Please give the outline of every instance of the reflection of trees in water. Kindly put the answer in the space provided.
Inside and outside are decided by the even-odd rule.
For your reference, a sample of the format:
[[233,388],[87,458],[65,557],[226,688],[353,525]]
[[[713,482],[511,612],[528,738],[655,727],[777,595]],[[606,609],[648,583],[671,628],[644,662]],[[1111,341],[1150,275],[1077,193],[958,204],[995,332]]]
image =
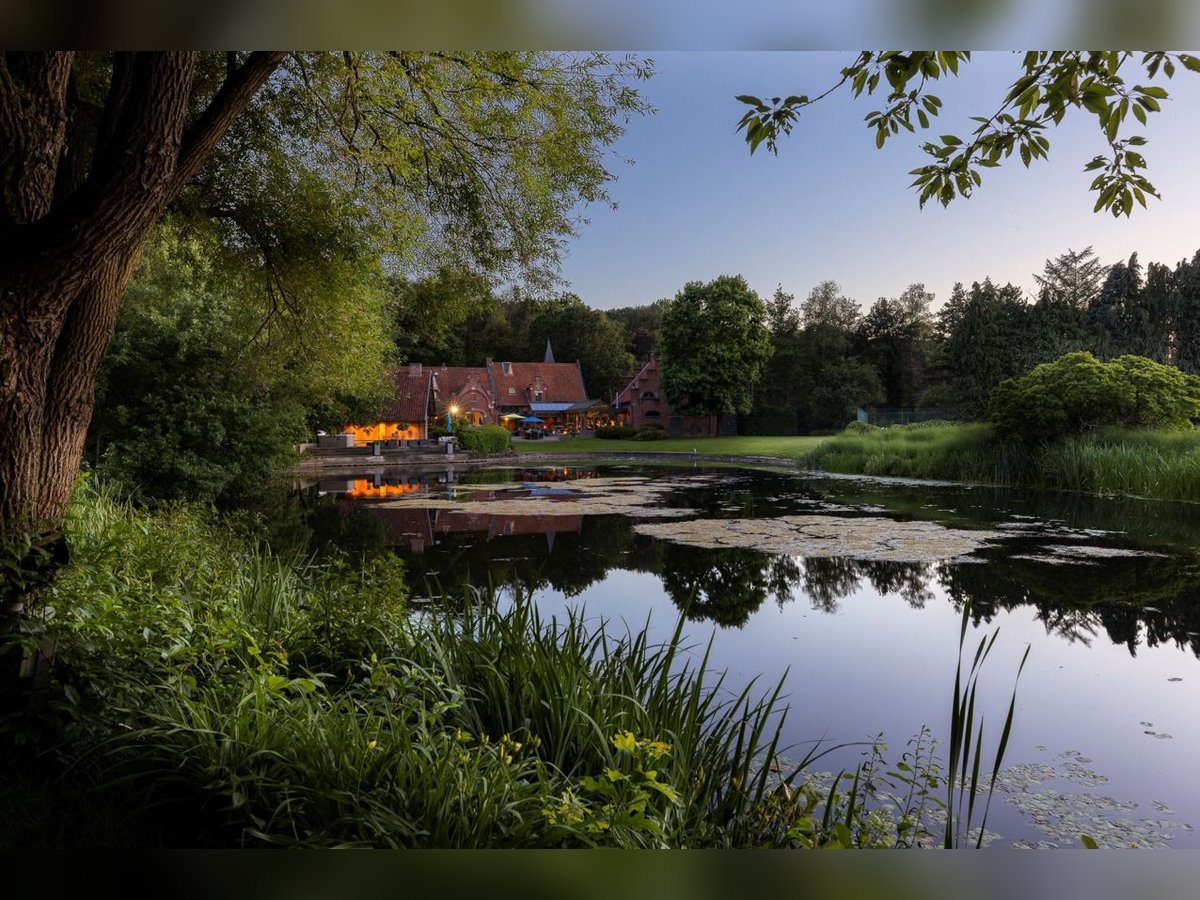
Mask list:
[[664,548],[660,575],[664,588],[675,604],[691,619],[707,619],[723,626],[742,626],[763,603],[770,591],[770,557],[765,553],[735,548],[713,550],[668,543]]
[[938,577],[950,600],[957,608],[970,599],[974,624],[990,620],[1000,611],[1030,605],[1048,632],[1087,645],[1102,632],[1115,644],[1124,644],[1134,656],[1141,644],[1151,647],[1172,643],[1200,655],[1200,588],[1197,581],[1200,570],[1195,561],[1179,557],[1125,557],[1084,565],[1056,565],[1034,560],[1014,558],[995,549],[988,552],[988,564],[946,565]]
[[794,598],[793,586],[799,584],[802,574],[800,562],[797,558],[789,556],[780,556],[770,559],[767,579],[769,592],[774,596],[776,602],[781,608],[786,604],[793,602]]
[[852,594],[858,589],[861,579],[854,560],[843,557],[809,558],[803,561],[803,586],[813,609],[831,613],[837,610],[839,600]]
[[320,495],[315,492],[280,491],[264,497],[256,511],[262,522],[265,539],[273,551],[281,555],[326,555],[332,551],[342,551],[354,556],[378,553],[388,549],[388,537],[383,523],[366,509],[349,505],[332,495]]
[[440,532],[433,543],[422,552],[405,555],[410,583],[415,586],[428,586],[427,594],[458,596],[470,586],[510,586],[524,592],[551,588],[571,598],[604,579],[610,570],[622,567],[622,558],[635,539],[631,521],[619,516],[592,516],[583,518],[578,531],[502,535],[487,539],[483,531]]
[[1102,496],[1070,491],[1040,491],[1018,488],[888,484],[850,480],[806,481],[806,488],[826,500],[854,506],[883,507],[891,517],[935,521],[947,526],[988,527],[1014,522],[1014,516],[1024,517],[1025,522],[1057,523],[1069,528],[1094,529],[1115,533],[1136,535],[1141,542],[1173,547],[1177,551],[1195,546],[1200,533],[1200,504]]
[[803,563],[803,586],[809,597],[812,608],[831,613],[838,609],[838,601],[857,592],[865,579],[881,595],[897,593],[914,608],[922,608],[933,595],[927,586],[931,583],[930,564],[872,560],[857,560],[845,557],[805,559]]
[[[1014,545],[983,550],[984,563],[902,563],[842,558],[800,559],[741,548],[713,550],[672,544],[634,533],[632,519],[620,516],[584,516],[579,530],[542,534],[511,534],[489,540],[479,532],[437,534],[423,553],[405,554],[410,583],[419,593],[428,579],[433,593],[460,596],[468,586],[511,586],[523,592],[551,588],[571,598],[601,581],[614,569],[658,575],[670,599],[693,618],[708,619],[725,626],[741,626],[771,597],[781,606],[807,598],[813,609],[835,613],[841,600],[869,585],[881,595],[898,595],[914,608],[924,607],[938,585],[957,609],[969,599],[976,624],[1022,606],[1031,606],[1050,634],[1089,645],[1101,634],[1135,654],[1139,647],[1174,644],[1200,654],[1200,564],[1184,556],[1104,559],[1090,565],[1056,565],[1014,557]],[[292,495],[263,513],[271,546],[281,552],[318,552],[333,546],[356,555],[403,548],[370,506],[340,502],[332,496]],[[1078,525],[1092,528],[1092,498],[1054,497],[1050,511]],[[1133,501],[1118,504],[1124,511],[1142,515],[1149,507]],[[929,493],[913,496],[929,512]]]

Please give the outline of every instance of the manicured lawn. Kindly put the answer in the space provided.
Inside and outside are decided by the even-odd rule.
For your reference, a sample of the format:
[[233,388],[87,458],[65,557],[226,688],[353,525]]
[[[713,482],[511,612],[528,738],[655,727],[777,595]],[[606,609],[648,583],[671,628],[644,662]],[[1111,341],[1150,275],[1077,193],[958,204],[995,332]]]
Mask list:
[[674,452],[691,454],[693,450],[700,455],[745,456],[762,456],[795,459],[812,451],[829,438],[812,436],[735,436],[731,437],[693,437],[671,438],[655,441],[603,440],[592,437],[581,437],[558,440],[516,441],[514,447],[518,453],[570,454],[583,453],[600,454],[618,452]]

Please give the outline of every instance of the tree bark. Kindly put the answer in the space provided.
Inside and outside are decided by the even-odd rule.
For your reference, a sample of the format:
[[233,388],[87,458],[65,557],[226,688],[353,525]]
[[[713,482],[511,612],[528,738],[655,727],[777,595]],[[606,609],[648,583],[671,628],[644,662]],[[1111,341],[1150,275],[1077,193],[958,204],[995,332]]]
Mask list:
[[0,53],[0,534],[56,529],[65,515],[93,408],[96,373],[115,326],[120,299],[151,229],[284,56],[280,53],[250,53],[199,114],[194,114],[193,84],[197,61],[195,52],[115,53],[110,88],[103,110],[88,109],[76,102],[70,83],[72,53],[4,53]]

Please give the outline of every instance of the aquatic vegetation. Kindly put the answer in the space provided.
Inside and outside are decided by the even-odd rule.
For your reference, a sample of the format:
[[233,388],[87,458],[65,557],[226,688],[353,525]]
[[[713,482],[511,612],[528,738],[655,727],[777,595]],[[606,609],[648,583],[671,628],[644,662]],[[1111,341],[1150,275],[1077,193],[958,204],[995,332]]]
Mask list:
[[813,557],[842,557],[900,562],[931,562],[967,556],[1002,536],[998,531],[953,529],[928,521],[903,522],[877,516],[794,515],[763,519],[697,519],[667,523],[639,523],[634,527],[638,533],[669,541],[707,548],[743,547],[772,553]]
[[380,508],[461,509],[492,515],[548,516],[553,515],[625,515],[640,518],[676,518],[694,515],[695,511],[687,507],[666,505],[663,501],[682,487],[708,483],[710,476],[685,476],[669,479],[656,479],[629,476],[603,479],[575,479],[527,485],[525,489],[495,490],[476,485],[463,489],[455,486],[452,497],[413,495],[380,503]]

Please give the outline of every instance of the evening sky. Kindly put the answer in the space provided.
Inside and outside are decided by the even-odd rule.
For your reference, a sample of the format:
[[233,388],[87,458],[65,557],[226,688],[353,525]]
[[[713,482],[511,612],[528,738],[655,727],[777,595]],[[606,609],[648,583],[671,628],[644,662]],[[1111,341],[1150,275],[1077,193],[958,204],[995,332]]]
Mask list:
[[[613,161],[615,210],[595,204],[584,212],[589,221],[571,243],[562,273],[572,290],[597,309],[639,304],[674,295],[686,282],[740,273],[765,300],[779,283],[800,301],[817,282],[832,278],[865,307],[881,296],[898,296],[910,283],[923,282],[942,304],[956,281],[1010,281],[1030,293],[1046,258],[1091,245],[1106,264],[1138,252],[1140,261],[1174,264],[1200,250],[1200,181],[1196,161],[1200,140],[1200,77],[1181,70],[1165,85],[1172,96],[1144,127],[1129,117],[1120,135],[1144,134],[1149,177],[1163,197],[1126,219],[1096,212],[1084,164],[1106,147],[1093,115],[1076,109],[1050,133],[1050,158],[1025,169],[1015,154],[1000,169],[985,170],[982,188],[945,208],[933,201],[920,210],[908,171],[927,161],[919,145],[944,133],[967,134],[973,125],[969,116],[992,114],[1016,73],[1020,57],[1006,52],[977,53],[957,78],[938,83],[933,90],[946,104],[930,131],[894,138],[879,151],[862,118],[882,104],[882,96],[854,98],[845,89],[806,111],[776,157],[761,146],[752,157],[735,125],[746,108],[734,96],[816,95],[834,83],[855,52],[672,52],[641,54],[654,59],[656,75],[639,86],[658,113],[631,121],[615,151],[633,162]],[[1127,81],[1146,84],[1131,68]]]

